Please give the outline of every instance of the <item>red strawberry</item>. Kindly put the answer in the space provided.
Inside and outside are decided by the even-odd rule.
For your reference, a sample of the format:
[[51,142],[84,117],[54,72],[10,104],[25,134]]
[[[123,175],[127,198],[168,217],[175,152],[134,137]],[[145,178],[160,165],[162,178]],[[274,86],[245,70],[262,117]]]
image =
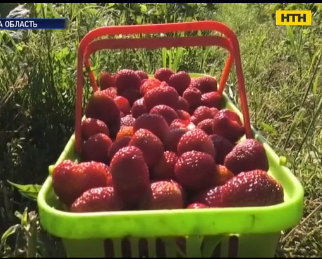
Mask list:
[[171,69],[167,68],[161,68],[157,70],[154,75],[154,78],[158,79],[160,81],[164,81],[168,83],[169,83],[169,79],[174,73]]
[[135,71],[128,69],[121,69],[115,76],[115,85],[117,89],[119,95],[121,95],[126,89],[130,89],[139,90],[140,88],[141,82],[141,78],[135,72]]
[[178,143],[181,138],[188,130],[188,129],[183,127],[181,128],[176,128],[170,129],[168,133],[166,135],[163,142],[164,144],[165,150],[167,150],[172,151],[176,153],[177,151],[177,147]]
[[128,88],[128,89],[123,90],[121,94],[120,92],[120,95],[127,99],[130,105],[131,106],[132,106],[134,102],[142,97],[141,92],[140,94],[140,90],[132,88]]
[[147,73],[142,70],[138,70],[134,72],[139,76],[141,80],[148,79],[149,78]]
[[233,143],[237,141],[245,134],[245,130],[240,118],[236,113],[232,111],[227,109],[223,109],[216,113],[213,119],[213,133],[221,136],[227,139]]
[[125,136],[120,139],[115,141],[110,147],[108,151],[108,156],[111,161],[112,159],[116,153],[118,151],[122,148],[128,146],[129,143],[131,139],[131,136]]
[[146,80],[142,83],[142,84],[140,88],[140,94],[144,96],[149,90],[159,87],[161,85],[161,81],[158,80],[154,78],[150,78]]
[[190,130],[190,129],[194,129],[195,127],[195,125],[188,120],[176,119],[175,119],[170,125],[169,129],[184,128]]
[[206,76],[198,78],[192,82],[191,86],[195,87],[200,90],[202,94],[214,91],[217,91],[217,82],[215,78],[209,76]]
[[114,76],[104,71],[103,70],[100,74],[99,81],[100,89],[103,90],[104,90],[110,87],[114,87]]
[[162,157],[163,156],[164,148],[162,143],[160,139],[151,132],[145,129],[138,129],[133,135],[128,145],[130,146],[134,146],[138,148],[142,151],[144,158],[145,161],[149,168],[153,168],[159,161]]
[[201,99],[202,95],[200,91],[197,88],[193,87],[188,87],[183,93],[183,97],[188,103],[191,111],[194,111],[201,103]]
[[114,192],[113,187],[101,187],[97,188],[93,188],[84,192],[71,206],[71,212],[75,213],[96,212],[118,211],[122,210],[124,206],[122,201],[120,199]]
[[209,136],[209,137],[213,144],[216,151],[217,151],[216,154],[215,160],[217,164],[219,164],[223,165],[225,157],[233,148],[234,147],[232,143],[226,139],[218,135],[214,134],[212,135]]
[[180,139],[177,147],[177,151],[179,156],[186,152],[191,151],[198,151],[203,152],[210,155],[210,156],[215,157],[216,153],[216,152],[213,145],[211,141],[207,135],[203,130],[196,128],[191,130],[190,130],[183,135]]
[[187,112],[191,111],[190,110],[189,104],[186,99],[185,99],[181,96],[179,96],[178,104],[177,106],[177,110],[183,110]]
[[194,112],[191,118],[191,121],[196,125],[202,121],[206,119],[213,119],[214,115],[213,111],[208,107],[204,106],[199,106]]
[[93,161],[107,163],[108,161],[108,150],[112,144],[112,140],[106,135],[101,133],[98,133],[91,137],[85,142],[83,143],[81,151],[81,155],[82,161]]
[[85,110],[85,115],[87,118],[91,118],[98,119],[106,123],[106,124],[109,128],[120,121],[120,110],[112,98],[109,97],[109,93],[107,88],[106,90],[100,91],[96,91],[93,95],[89,100]]
[[218,186],[220,187],[215,187],[208,190],[200,193],[194,197],[193,202],[198,203],[200,203],[212,208],[219,207],[224,207],[224,205],[222,201],[222,196],[221,189],[222,191],[222,186]]
[[237,144],[232,150],[227,154],[224,161],[224,165],[235,175],[241,172],[249,171],[258,169],[268,171],[269,167],[268,159],[263,145],[262,143],[256,140],[252,139],[247,139]]
[[178,118],[182,120],[186,120],[190,121],[191,119],[191,117],[189,113],[183,110],[177,110]]
[[104,89],[104,94],[111,98],[111,99],[115,99],[113,98],[117,97],[117,89],[114,87],[108,87],[110,88]]
[[134,132],[135,132],[142,128],[150,131],[155,135],[162,141],[169,130],[169,127],[166,121],[161,115],[157,114],[144,114],[140,116],[136,119],[136,120],[133,127]]
[[198,209],[209,208],[209,207],[203,204],[199,203],[194,203],[190,204],[188,207],[187,205],[187,209]]
[[88,162],[84,163],[76,164],[69,160],[66,160],[57,165],[53,171],[52,179],[53,187],[54,191],[59,198],[63,203],[67,205],[71,205],[82,193],[92,188],[99,187],[106,187],[108,184],[108,173],[105,168],[101,163],[93,162]]
[[121,118],[120,126],[122,127],[125,126],[133,126],[135,121],[135,117],[134,119],[133,116],[129,114],[130,115],[127,115]]
[[106,135],[109,136],[109,130],[106,124],[102,121],[95,119],[89,118],[84,119],[82,122],[81,130],[83,139],[87,140],[89,138],[94,135],[98,133],[101,133]]
[[179,95],[182,95],[185,90],[189,87],[191,80],[189,74],[184,71],[180,71],[172,75],[169,79],[169,85],[176,89]]
[[133,103],[132,110],[131,108],[132,115],[134,118],[138,118],[139,116],[143,114],[148,113],[148,112],[144,103],[144,99],[142,98],[139,99]]
[[165,151],[163,154],[163,157],[162,157],[154,168],[152,172],[152,178],[156,180],[175,180],[174,168],[178,158],[177,155],[173,152],[169,151]]
[[197,151],[190,151],[182,154],[179,158],[175,166],[175,175],[178,182],[180,184],[185,188],[189,190],[196,191],[201,190],[206,187],[210,185],[209,181],[212,177],[216,169],[216,165],[214,159],[209,155],[205,153]]
[[180,209],[184,207],[184,198],[182,193],[182,189],[178,185],[178,184],[172,181],[160,181],[151,183],[149,191],[144,194],[141,198],[139,202],[139,209],[146,210],[153,210],[174,209]]
[[213,120],[211,119],[207,119],[205,120],[204,120],[199,123],[198,122],[197,128],[199,128],[205,132],[206,134],[211,135],[212,133],[212,128]]
[[234,174],[225,167],[226,166],[220,165],[216,165],[216,170],[214,175],[213,184],[211,185],[216,186],[220,186],[225,184],[231,179],[234,177]]
[[125,115],[130,113],[130,105],[127,99],[121,96],[118,96],[114,98],[114,100],[121,112],[125,113],[123,114]]
[[278,204],[284,202],[284,194],[282,185],[264,171],[260,170],[256,170],[252,171],[244,172],[236,176],[229,181],[221,187],[222,203],[227,207],[242,207],[265,206],[269,206]]
[[168,86],[163,86],[165,87],[160,87],[154,88],[147,92],[144,96],[144,103],[148,111],[150,111],[154,106],[161,105],[161,104],[166,105],[174,109],[177,107],[178,103],[179,96],[176,90],[172,87]]
[[120,195],[123,201],[127,202],[127,205],[132,204],[138,200],[149,188],[149,171],[144,159],[142,151],[138,148],[133,146],[129,146],[120,149],[114,156],[110,164],[110,171],[112,175],[113,184],[115,192]]
[[178,115],[175,110],[168,106],[164,105],[156,105],[158,106],[154,106],[150,111],[150,114],[157,114],[161,115],[167,122],[169,126],[170,125],[172,121],[178,118]]
[[122,127],[121,127],[116,136],[116,139],[117,141],[123,139],[125,137],[132,137],[134,133],[133,128],[132,126],[124,126]]
[[213,107],[219,109],[221,108],[222,104],[222,98],[220,94],[216,91],[211,91],[213,92],[210,92],[202,94],[201,101],[201,105],[209,107]]

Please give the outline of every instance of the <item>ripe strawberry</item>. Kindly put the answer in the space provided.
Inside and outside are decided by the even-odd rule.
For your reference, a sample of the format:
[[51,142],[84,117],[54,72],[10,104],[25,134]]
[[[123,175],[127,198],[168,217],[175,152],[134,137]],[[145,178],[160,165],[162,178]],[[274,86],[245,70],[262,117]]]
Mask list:
[[98,188],[93,188],[86,191],[72,204],[71,208],[71,212],[75,213],[96,212],[118,211],[122,210],[124,206],[122,202],[118,196],[114,192],[113,187],[100,187]]
[[127,115],[121,118],[120,125],[120,127],[127,126],[133,126],[135,121],[135,117],[134,119],[133,116],[130,114]]
[[217,82],[215,78],[209,76],[206,76],[198,78],[192,82],[191,86],[195,87],[200,90],[202,94],[214,91],[217,91]]
[[194,191],[203,190],[201,189],[205,188],[210,185],[209,181],[212,177],[216,166],[214,159],[208,154],[202,152],[196,151],[190,151],[184,153],[179,157],[177,162],[175,166],[175,175],[178,182],[180,184],[186,189]]
[[129,126],[123,126],[123,128],[122,126],[116,136],[116,139],[117,141],[120,140],[125,137],[132,137],[134,133],[133,127]]
[[211,141],[207,135],[203,130],[196,128],[191,130],[190,130],[183,135],[180,139],[177,147],[177,151],[179,156],[186,152],[191,151],[198,151],[203,152],[210,155],[210,156],[215,157],[216,153],[216,152],[213,145]]
[[176,109],[178,102],[179,96],[176,90],[172,87],[168,86],[163,86],[165,87],[159,87],[152,89],[145,94],[144,97],[144,103],[148,111],[150,111],[154,106],[161,105],[161,104],[166,105],[174,109]]
[[114,77],[113,75],[108,73],[104,71],[103,70],[100,74],[99,81],[100,89],[103,90],[104,90],[110,87],[114,87]]
[[224,164],[232,173],[237,174],[244,172],[258,169],[261,170],[268,171],[269,167],[268,159],[263,145],[262,143],[256,140],[252,139],[247,139],[237,144],[225,158]]
[[188,129],[183,127],[181,128],[176,128],[170,129],[168,133],[166,135],[163,141],[165,149],[166,150],[171,151],[176,153],[177,151],[177,146],[180,139],[188,130]]
[[92,188],[99,187],[106,187],[108,184],[108,173],[105,168],[101,163],[93,162],[88,162],[84,163],[76,164],[69,160],[65,160],[55,167],[53,171],[52,180],[53,188],[55,193],[63,203],[69,206],[84,192]]
[[194,129],[195,127],[195,125],[191,122],[189,120],[175,119],[170,125],[169,129],[173,129],[182,128],[189,130]]
[[169,127],[166,121],[161,115],[157,114],[143,114],[137,118],[134,124],[133,128],[134,132],[135,132],[142,128],[150,131],[155,135],[162,141],[169,130]]
[[126,89],[130,89],[139,90],[140,88],[141,82],[141,78],[135,72],[135,71],[128,69],[121,69],[115,76],[115,85],[117,89],[118,94],[121,95]]
[[179,209],[184,208],[184,200],[181,188],[178,185],[178,184],[172,181],[156,181],[158,182],[151,183],[149,191],[145,193],[142,197],[139,202],[139,209],[146,210],[153,210],[174,209]]
[[148,113],[147,109],[146,108],[144,103],[144,99],[142,98],[139,99],[133,103],[132,110],[131,108],[132,115],[134,118],[138,118],[139,116],[143,114]]
[[127,99],[130,105],[131,106],[132,106],[134,102],[142,97],[142,96],[139,90],[137,89],[132,88],[128,88],[128,89],[123,90],[121,94],[120,92],[120,96],[121,96]]
[[213,120],[211,119],[207,119],[205,120],[204,120],[199,123],[198,122],[197,128],[198,128],[204,131],[206,134],[211,135],[212,133],[212,128]]
[[179,95],[182,95],[185,90],[189,87],[191,80],[189,74],[184,71],[180,71],[172,75],[169,79],[169,85],[176,89]]
[[145,79],[148,79],[149,78],[147,73],[145,71],[141,70],[136,70],[135,73],[140,77],[141,81]]
[[150,114],[157,114],[161,115],[167,122],[169,126],[173,120],[178,119],[178,115],[175,110],[168,106],[164,105],[156,105],[158,106],[154,106],[150,111]]
[[155,72],[154,77],[155,78],[162,82],[163,81],[167,82],[168,83],[169,83],[169,79],[174,73],[171,69],[167,68],[161,68],[159,69]]
[[265,206],[269,206],[278,204],[284,202],[284,196],[283,189],[282,185],[277,182],[274,178],[267,174],[267,172],[260,170],[255,170],[241,173],[229,181],[221,187],[222,202],[225,206],[230,207],[242,207]]
[[222,103],[222,98],[220,94],[216,91],[211,91],[213,92],[210,92],[202,94],[201,101],[201,105],[209,107],[213,107],[219,109],[221,109]]
[[110,147],[108,151],[108,157],[110,161],[111,161],[114,156],[118,150],[119,151],[122,148],[128,146],[129,143],[131,139],[131,136],[125,136],[120,139],[115,141]]
[[213,110],[212,112],[209,107],[203,106],[199,106],[193,113],[191,120],[195,125],[196,125],[202,121],[206,119],[212,119],[214,116]]
[[169,151],[165,151],[162,157],[154,168],[152,172],[152,179],[157,180],[175,180],[174,168],[178,158],[176,154],[173,152]]
[[109,97],[109,93],[107,88],[107,90],[100,91],[96,91],[93,95],[89,100],[87,105],[85,109],[85,115],[87,118],[91,118],[98,119],[104,122],[109,128],[120,121],[120,110],[112,98]]
[[117,89],[114,87],[110,87],[108,88],[103,90],[105,95],[106,95],[112,99],[115,99],[113,98],[117,97]]
[[151,132],[149,130],[143,129],[138,129],[133,135],[128,145],[130,146],[134,146],[140,149],[142,152],[146,163],[149,168],[153,168],[159,161],[162,157],[163,156],[164,148],[162,143],[160,139]]
[[177,106],[177,110],[183,110],[187,112],[191,111],[190,110],[190,108],[189,104],[186,99],[185,99],[181,96],[179,96],[178,104]]
[[228,170],[225,166],[221,165],[216,165],[216,170],[214,174],[213,185],[214,186],[220,186],[225,184],[231,179],[234,177],[234,174]]
[[150,78],[146,80],[141,84],[140,91],[141,95],[145,96],[144,95],[150,90],[158,87],[161,85],[161,81],[158,80],[154,78]]
[[189,113],[183,110],[176,110],[177,116],[178,114],[178,119],[184,120],[191,121],[191,117]]
[[219,207],[225,207],[222,201],[222,196],[221,189],[222,191],[222,186],[218,186],[220,187],[215,187],[208,190],[202,192],[196,195],[193,200],[194,203],[200,203],[212,208]]
[[89,138],[86,142],[83,143],[81,151],[81,155],[82,161],[94,161],[98,162],[107,163],[108,161],[108,150],[112,144],[112,140],[106,135],[101,133],[98,133]]
[[212,135],[209,136],[209,137],[213,144],[216,151],[217,151],[216,154],[215,160],[217,165],[218,164],[222,165],[224,164],[224,160],[226,156],[233,148],[234,147],[232,143],[226,139],[218,135],[214,134]]
[[187,209],[200,209],[209,208],[209,207],[203,204],[199,203],[194,203],[190,204],[188,207],[187,205]]
[[86,119],[82,121],[81,130],[82,136],[84,140],[86,140],[92,136],[98,133],[101,133],[106,135],[109,136],[109,130],[106,124],[102,121],[96,119],[90,118],[86,118]]
[[213,133],[221,136],[227,139],[231,142],[234,143],[240,139],[245,133],[245,130],[240,118],[236,113],[232,111],[227,109],[223,109],[216,113],[213,119]]
[[121,96],[118,96],[114,98],[114,100],[120,111],[125,115],[129,114],[130,112],[130,105],[127,99]]
[[113,184],[115,192],[120,195],[123,201],[129,204],[135,202],[148,190],[149,186],[149,171],[144,159],[142,151],[138,148],[133,146],[129,146],[120,149],[114,156],[110,164],[110,171],[112,175]]
[[201,103],[201,99],[202,95],[200,91],[197,88],[193,87],[188,87],[183,93],[183,98],[188,102],[190,109],[190,111],[194,111]]

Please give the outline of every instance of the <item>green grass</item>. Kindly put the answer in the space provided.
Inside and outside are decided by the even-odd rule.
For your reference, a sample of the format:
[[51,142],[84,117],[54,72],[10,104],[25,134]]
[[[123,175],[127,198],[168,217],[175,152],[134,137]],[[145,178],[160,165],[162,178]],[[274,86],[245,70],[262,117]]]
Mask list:
[[[290,27],[276,26],[271,16],[276,8],[297,9],[313,8],[313,4],[246,4],[229,4],[112,4],[99,6],[95,4],[65,4],[55,8],[50,4],[31,4],[31,16],[44,17],[69,17],[71,24],[67,30],[30,32],[24,33],[22,39],[15,39],[4,31],[0,32],[0,232],[6,232],[1,241],[0,252],[1,257],[35,257],[62,257],[63,253],[59,241],[41,231],[34,213],[36,206],[34,200],[25,198],[7,180],[20,184],[42,184],[48,172],[48,165],[55,162],[71,134],[73,130],[74,122],[76,53],[80,39],[91,29],[105,25],[115,25],[139,23],[155,23],[213,19],[226,23],[235,31],[239,39],[252,123],[265,137],[278,154],[287,158],[287,164],[303,184],[305,191],[305,209],[303,219],[300,225],[283,233],[277,251],[278,257],[322,257],[322,198],[322,134],[321,111],[322,107],[321,76],[322,39],[321,34],[321,12],[314,6],[313,27],[294,26]],[[92,69],[96,74],[104,69],[113,72],[121,68],[143,69],[149,72],[165,65],[171,66],[175,69],[211,74],[219,78],[225,62],[226,52],[216,48],[191,48],[167,51],[147,51],[143,50],[129,51],[102,51],[92,57]],[[230,76],[226,91],[237,103],[236,80],[234,72]],[[39,185],[31,185],[26,187],[20,187],[24,195],[36,197]]]

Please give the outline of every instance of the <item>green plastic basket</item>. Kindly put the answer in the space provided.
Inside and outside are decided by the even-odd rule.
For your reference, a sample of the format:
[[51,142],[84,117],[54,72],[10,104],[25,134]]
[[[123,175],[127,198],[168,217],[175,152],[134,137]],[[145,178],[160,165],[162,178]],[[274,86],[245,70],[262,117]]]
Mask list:
[[[50,174],[41,189],[38,198],[38,204],[41,226],[51,234],[62,239],[68,257],[91,257],[95,258],[112,257],[124,258],[151,257],[200,257],[204,258],[217,257],[273,257],[282,230],[286,230],[297,225],[301,220],[303,208],[303,188],[297,179],[288,168],[280,164],[280,158],[258,133],[252,129],[256,139],[263,143],[269,160],[269,174],[281,183],[284,189],[284,203],[277,205],[265,207],[237,208],[220,208],[197,210],[185,210],[133,211],[86,213],[77,214],[66,212],[53,191],[51,174],[54,166],[50,166]],[[77,160],[78,158],[74,150],[77,138],[74,133],[70,139],[56,164],[66,159]],[[182,23],[185,24],[195,24],[196,29],[216,29],[219,23],[215,22]],[[242,114],[223,92],[226,108],[232,109],[243,118]],[[189,74],[193,77],[204,76],[201,74]],[[166,26],[173,26],[173,24],[166,24]],[[139,28],[143,26],[131,26]],[[235,61],[239,58],[235,56]]]

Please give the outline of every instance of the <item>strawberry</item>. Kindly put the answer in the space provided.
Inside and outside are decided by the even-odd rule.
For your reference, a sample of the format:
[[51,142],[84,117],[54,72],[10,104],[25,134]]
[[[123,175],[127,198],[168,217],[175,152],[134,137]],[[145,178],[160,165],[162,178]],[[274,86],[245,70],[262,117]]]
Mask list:
[[149,188],[149,171],[144,159],[143,152],[138,148],[133,146],[129,146],[120,149],[114,156],[110,164],[110,172],[111,172],[114,189],[115,191],[128,206],[132,206]]
[[100,163],[94,162],[88,162],[76,164],[69,160],[65,160],[56,166],[53,171],[52,178],[52,182],[54,191],[61,201],[65,204],[69,206],[84,192],[92,188],[100,187],[104,187],[108,186],[108,174],[107,167]]
[[100,74],[99,81],[100,89],[103,90],[107,89],[107,88],[115,86],[114,85],[114,77],[113,75],[108,73],[104,71],[103,70]]
[[93,188],[86,191],[72,204],[71,208],[71,212],[77,213],[94,212],[118,211],[122,210],[124,206],[122,202],[118,196],[114,192],[113,187],[100,187],[98,188]]
[[90,118],[86,118],[86,119],[82,121],[81,129],[82,137],[86,140],[92,136],[98,133],[101,133],[106,135],[109,136],[109,130],[106,124],[102,121],[96,119]]
[[154,77],[155,78],[162,82],[163,81],[167,82],[168,83],[169,83],[169,79],[174,73],[171,69],[167,68],[161,68],[159,69],[155,72]]
[[150,184],[150,188],[140,199],[138,204],[139,209],[146,210],[153,210],[174,209],[179,209],[184,207],[184,197],[182,192],[182,188],[180,188],[178,184],[173,181],[158,181]]
[[118,96],[114,98],[114,100],[120,111],[125,115],[129,114],[130,112],[130,105],[127,99],[121,96]]
[[107,163],[108,161],[108,151],[111,145],[112,145],[112,141],[107,135],[100,133],[98,133],[91,137],[86,141],[83,143],[81,151],[81,155],[82,161],[93,161]]
[[182,95],[185,90],[189,87],[191,80],[191,79],[188,73],[184,71],[180,71],[170,76],[169,81],[169,85],[176,89],[179,95]]

